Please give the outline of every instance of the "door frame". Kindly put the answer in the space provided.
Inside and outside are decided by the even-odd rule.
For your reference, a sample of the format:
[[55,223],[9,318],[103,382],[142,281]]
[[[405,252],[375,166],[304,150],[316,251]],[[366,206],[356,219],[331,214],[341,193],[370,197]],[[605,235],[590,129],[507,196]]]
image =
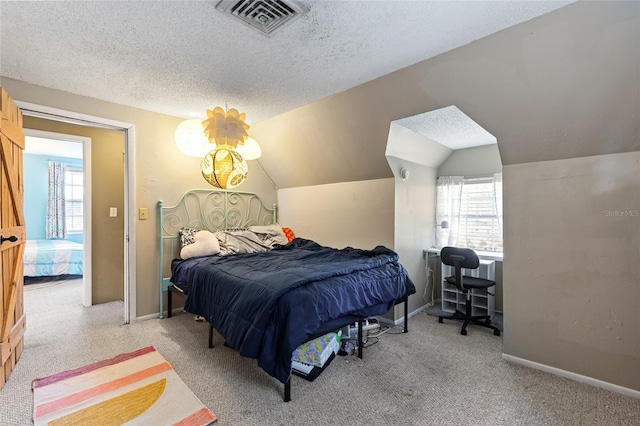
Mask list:
[[123,323],[128,324],[137,317],[136,306],[136,233],[135,210],[135,126],[130,123],[110,119],[22,101],[14,99],[15,103],[21,110],[23,115],[80,125],[124,131],[125,137],[125,150],[124,203],[125,212],[124,223],[124,308]]
[[34,137],[54,140],[69,141],[82,144],[83,180],[83,263],[83,306],[92,306],[92,277],[91,272],[92,262],[91,213],[91,138],[81,136],[38,130],[23,128],[25,137]]

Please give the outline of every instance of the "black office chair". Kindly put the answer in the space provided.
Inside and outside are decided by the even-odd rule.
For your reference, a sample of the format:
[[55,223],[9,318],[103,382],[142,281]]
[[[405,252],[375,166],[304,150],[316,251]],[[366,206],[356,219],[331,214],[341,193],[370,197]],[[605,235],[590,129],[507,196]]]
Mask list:
[[455,271],[455,276],[445,277],[445,281],[456,286],[459,291],[465,294],[466,298],[466,312],[463,313],[456,309],[452,315],[442,315],[438,317],[439,323],[443,323],[443,319],[447,319],[463,321],[461,332],[462,335],[467,335],[466,327],[470,324],[477,325],[492,329],[497,337],[500,335],[500,329],[491,324],[491,320],[489,315],[472,315],[471,289],[477,289],[491,295],[487,289],[495,285],[495,281],[464,275],[462,273],[462,268],[471,269],[477,269],[480,264],[478,256],[473,250],[465,248],[447,247],[443,247],[440,254],[442,263],[454,267]]

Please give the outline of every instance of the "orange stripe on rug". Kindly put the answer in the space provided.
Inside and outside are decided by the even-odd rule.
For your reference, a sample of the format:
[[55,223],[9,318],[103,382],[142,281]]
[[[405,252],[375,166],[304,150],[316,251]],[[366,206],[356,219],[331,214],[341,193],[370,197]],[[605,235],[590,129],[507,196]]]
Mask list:
[[34,380],[32,386],[33,389],[44,386],[72,377],[84,374],[103,367],[115,364],[152,352],[156,352],[155,347],[149,346],[133,352],[119,355],[115,357],[81,367],[43,378]]
[[134,419],[149,409],[160,397],[165,389],[167,380],[164,378],[150,384],[110,399],[77,411],[49,422],[48,426],[67,426],[78,425],[89,426],[112,425],[120,425]]
[[216,421],[217,417],[207,408],[203,408],[178,422],[175,423],[171,426],[185,426],[198,425],[210,423]]
[[172,369],[171,365],[165,361],[165,362],[129,375],[67,396],[41,405],[37,406],[35,410],[35,417],[38,418],[58,410],[63,409],[84,401],[88,399],[122,387],[147,378],[165,371]]

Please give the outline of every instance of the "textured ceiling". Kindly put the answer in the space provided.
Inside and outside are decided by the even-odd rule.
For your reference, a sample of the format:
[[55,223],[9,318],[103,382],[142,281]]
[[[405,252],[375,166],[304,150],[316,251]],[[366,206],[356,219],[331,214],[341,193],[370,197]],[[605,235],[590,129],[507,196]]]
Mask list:
[[206,109],[217,105],[234,107],[246,113],[249,124],[267,119],[421,61],[563,6],[573,1],[332,1],[304,1],[309,13],[268,37],[215,9],[216,1],[172,1],[0,2],[0,74],[5,77],[116,103],[181,117],[203,117]]
[[455,150],[498,143],[496,137],[492,135],[455,106],[448,107],[394,121],[397,123],[417,133],[426,136],[435,141],[445,146]]

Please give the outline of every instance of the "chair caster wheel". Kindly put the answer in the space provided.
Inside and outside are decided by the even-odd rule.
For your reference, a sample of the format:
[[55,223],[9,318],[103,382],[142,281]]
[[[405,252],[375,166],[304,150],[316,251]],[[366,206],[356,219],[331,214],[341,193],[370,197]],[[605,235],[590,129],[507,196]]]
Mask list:
[[500,336],[501,333],[500,330],[494,330],[494,335],[499,336]]
[[462,335],[466,336],[467,334],[467,330],[463,330],[465,329],[461,330],[461,335]]
[[438,320],[439,323],[443,323],[443,318],[439,317]]

